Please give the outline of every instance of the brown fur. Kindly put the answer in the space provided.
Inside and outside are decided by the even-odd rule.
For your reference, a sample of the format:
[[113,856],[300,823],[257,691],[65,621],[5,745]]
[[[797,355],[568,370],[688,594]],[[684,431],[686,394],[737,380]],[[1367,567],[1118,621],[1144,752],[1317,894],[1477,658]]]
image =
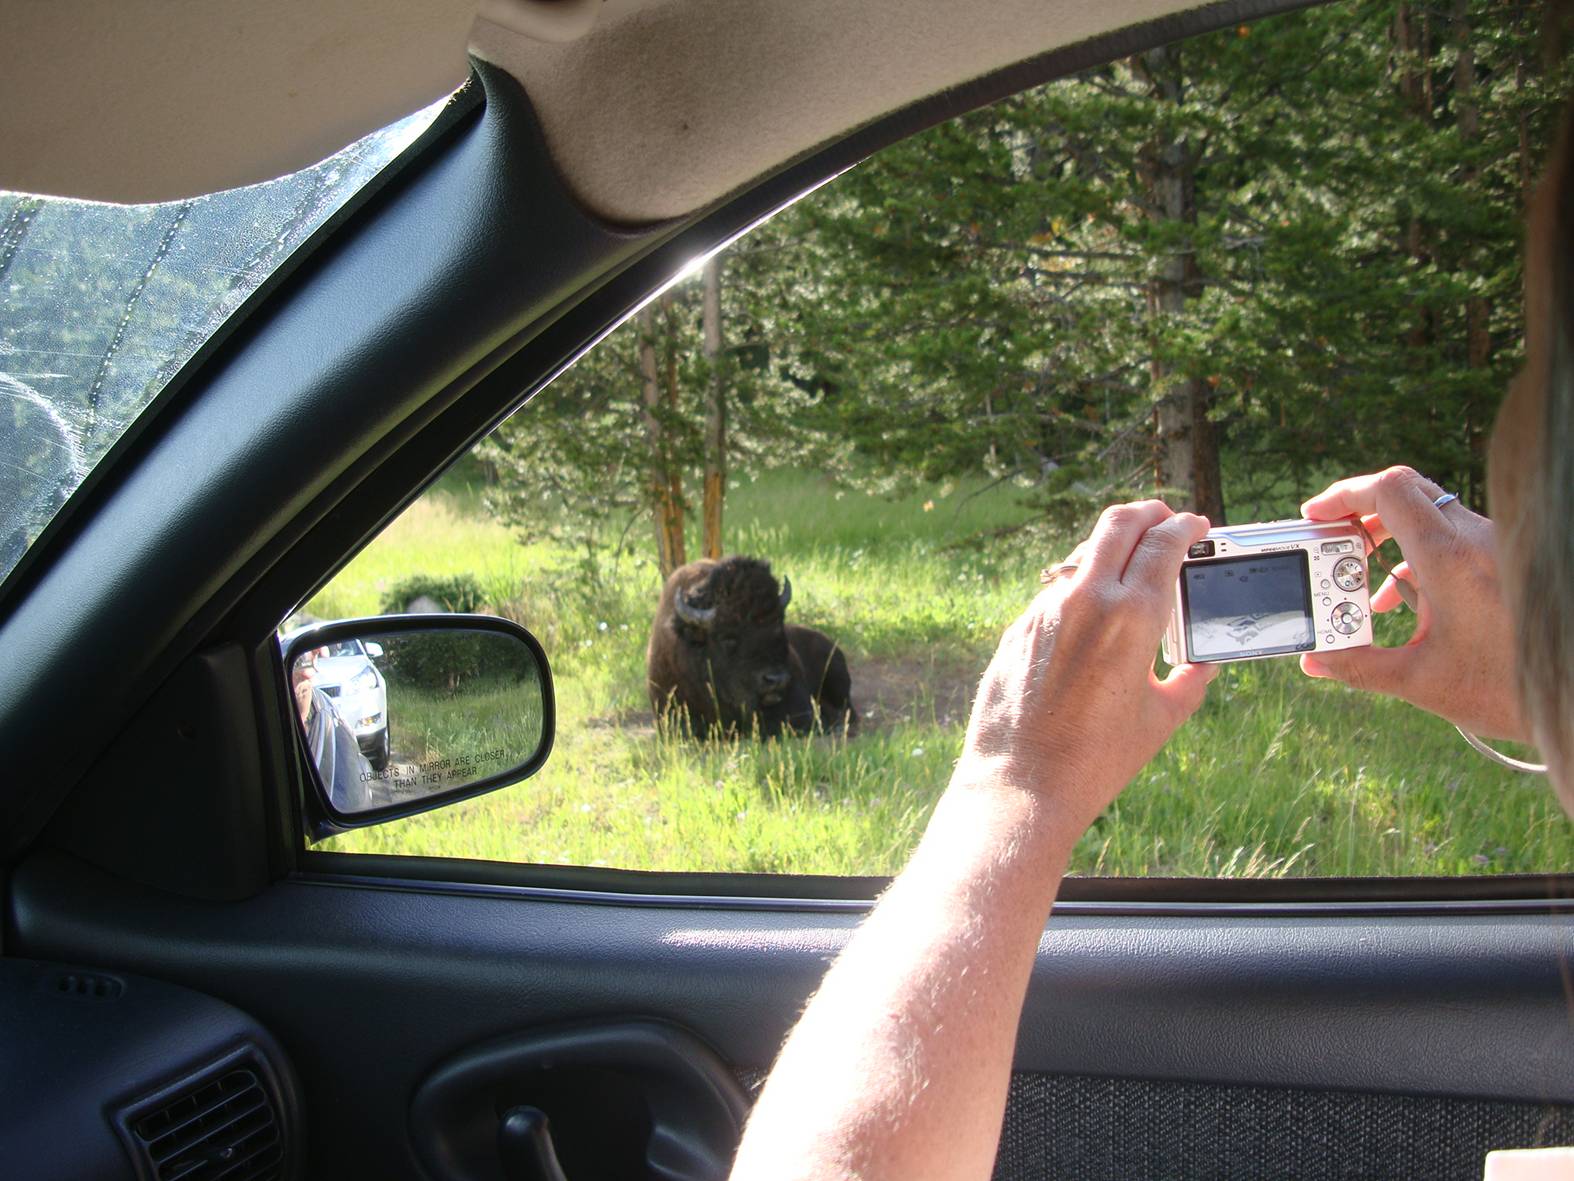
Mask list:
[[[788,728],[802,733],[818,727],[838,729],[856,723],[845,657],[835,643],[815,629],[786,625],[780,599],[781,588],[766,562],[742,556],[691,563],[675,571],[664,586],[647,649],[647,680],[656,716],[670,718],[700,737],[718,730],[770,737]],[[685,622],[676,611],[676,597],[681,588],[692,606],[716,611],[708,628]],[[780,682],[779,689],[761,683],[768,676]]]

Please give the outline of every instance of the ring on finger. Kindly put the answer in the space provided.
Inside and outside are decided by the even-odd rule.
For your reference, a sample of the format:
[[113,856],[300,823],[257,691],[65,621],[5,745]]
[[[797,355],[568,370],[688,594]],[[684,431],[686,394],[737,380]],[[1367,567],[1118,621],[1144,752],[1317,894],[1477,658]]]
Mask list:
[[1448,504],[1459,500],[1460,499],[1457,493],[1445,492],[1432,500],[1434,507],[1440,510]]
[[1040,577],[1040,585],[1046,585],[1058,577],[1073,573],[1080,567],[1077,562],[1067,561],[1052,567],[1047,567],[1041,570]]

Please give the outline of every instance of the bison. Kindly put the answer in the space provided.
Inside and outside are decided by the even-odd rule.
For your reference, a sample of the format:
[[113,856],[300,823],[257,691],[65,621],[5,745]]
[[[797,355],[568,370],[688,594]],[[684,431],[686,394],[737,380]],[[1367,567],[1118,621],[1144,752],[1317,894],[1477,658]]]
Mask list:
[[701,560],[680,567],[666,580],[647,651],[647,678],[656,716],[668,716],[700,738],[714,731],[775,736],[785,728],[804,734],[814,729],[850,729],[858,719],[850,698],[850,677],[845,657],[833,640],[817,630],[785,623],[784,617],[793,589],[786,578],[779,589],[768,562],[732,555],[720,561]]

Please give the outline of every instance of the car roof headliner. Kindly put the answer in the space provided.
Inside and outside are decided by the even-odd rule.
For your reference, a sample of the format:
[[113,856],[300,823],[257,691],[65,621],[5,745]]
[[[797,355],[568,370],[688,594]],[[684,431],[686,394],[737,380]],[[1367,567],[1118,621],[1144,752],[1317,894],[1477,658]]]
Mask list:
[[943,0],[502,0],[469,0],[125,0],[9,5],[0,65],[8,93],[0,109],[0,189],[124,202],[170,200],[269,179],[313,164],[359,137],[449,93],[467,76],[466,48],[518,78],[534,106],[558,168],[586,208],[614,222],[645,223],[685,215],[891,110],[1050,50],[1199,5],[1195,0],[999,0],[977,5]]

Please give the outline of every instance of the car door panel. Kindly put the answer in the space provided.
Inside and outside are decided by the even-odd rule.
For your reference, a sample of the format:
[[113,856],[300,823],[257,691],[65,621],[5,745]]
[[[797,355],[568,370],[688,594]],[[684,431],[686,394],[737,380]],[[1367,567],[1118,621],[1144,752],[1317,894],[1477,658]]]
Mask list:
[[[255,1016],[278,1037],[302,1077],[311,1162],[330,1175],[359,1164],[387,1177],[418,1175],[405,1123],[412,1096],[427,1074],[452,1055],[488,1039],[568,1021],[661,1020],[692,1032],[746,1079],[758,1079],[827,964],[858,924],[856,907],[573,902],[527,890],[299,877],[276,883],[252,899],[218,906],[135,887],[63,855],[35,856],[19,868],[12,883],[11,950],[34,958],[97,963],[203,989]],[[1313,1103],[1308,1130],[1372,1120],[1480,1122],[1486,1116],[1443,1100],[1507,1102],[1486,1127],[1508,1136],[1529,1117],[1516,1103],[1543,1112],[1546,1130],[1574,1131],[1574,1033],[1562,970],[1574,953],[1574,932],[1563,914],[1453,912],[1292,917],[1228,912],[1177,917],[1069,905],[1052,919],[1035,967],[1017,1052],[1019,1099],[1008,1122],[1024,1144],[1065,1095],[1083,1120],[1113,1120],[1159,1097],[1179,1111],[1263,1110],[1288,1116]],[[1354,1105],[1307,1097],[1320,1091],[1366,1096]],[[1165,1083],[1223,1091],[1142,1091]],[[1411,1101],[1390,1111],[1384,1095]]]

